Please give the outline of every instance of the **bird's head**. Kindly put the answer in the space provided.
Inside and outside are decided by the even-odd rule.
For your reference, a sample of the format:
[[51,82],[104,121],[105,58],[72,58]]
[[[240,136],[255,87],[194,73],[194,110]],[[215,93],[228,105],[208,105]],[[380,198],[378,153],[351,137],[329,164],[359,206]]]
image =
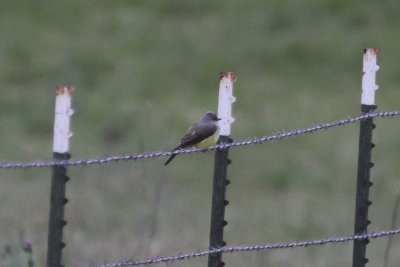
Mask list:
[[222,119],[218,118],[216,114],[212,112],[208,112],[206,113],[202,116],[202,117],[200,121],[203,122],[215,122],[220,120]]

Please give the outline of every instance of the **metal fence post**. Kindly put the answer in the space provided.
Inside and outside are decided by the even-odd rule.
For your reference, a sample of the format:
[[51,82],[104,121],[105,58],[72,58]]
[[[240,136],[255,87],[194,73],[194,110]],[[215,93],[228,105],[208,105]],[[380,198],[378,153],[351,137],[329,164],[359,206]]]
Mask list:
[[[373,123],[373,119],[369,118],[360,122],[359,148],[356,199],[354,234],[363,234],[367,232],[367,228],[370,222],[368,218],[368,208],[372,203],[369,199],[369,189],[372,185],[370,178],[370,170],[373,166],[371,159],[371,151],[374,146],[372,142],[372,130],[376,127]],[[375,100],[375,92],[378,88],[375,82],[376,80],[376,72],[379,68],[376,64],[376,56],[379,50],[377,49],[369,48],[364,50],[362,88],[361,111],[364,113],[372,112],[376,109]],[[364,240],[355,240],[353,247],[353,267],[364,267],[368,261],[366,257],[366,247],[370,240],[366,239]]]
[[[64,217],[64,206],[68,201],[65,196],[66,182],[70,179],[66,174],[67,170],[66,166],[53,166],[52,171],[52,175],[50,199],[49,227],[48,232],[47,267],[57,267],[64,266],[61,264],[62,250],[65,246],[65,244],[62,240],[63,234],[63,228],[66,224]],[[70,159],[69,148],[69,137],[72,135],[70,131],[70,117],[73,113],[71,108],[71,95],[74,90],[72,87],[67,87],[59,86],[56,90],[57,95],[56,99],[53,146],[53,159],[58,160],[65,160]]]
[[[225,197],[226,187],[230,182],[227,178],[227,167],[230,162],[228,158],[228,148],[217,149],[215,156],[215,161],[213,185],[212,205],[211,216],[210,237],[209,248],[218,248],[223,247],[227,244],[223,239],[223,228],[227,225],[227,221],[224,219],[225,211],[225,206],[229,203]],[[220,76],[218,111],[218,116],[221,120],[219,125],[220,137],[217,144],[222,144],[232,142],[229,136],[230,134],[230,124],[234,122],[234,118],[231,116],[232,104],[236,99],[232,96],[233,84],[236,79],[235,75],[231,72],[223,72]],[[221,267],[226,264],[222,261],[222,254],[220,253],[209,254],[208,261],[208,267]]]

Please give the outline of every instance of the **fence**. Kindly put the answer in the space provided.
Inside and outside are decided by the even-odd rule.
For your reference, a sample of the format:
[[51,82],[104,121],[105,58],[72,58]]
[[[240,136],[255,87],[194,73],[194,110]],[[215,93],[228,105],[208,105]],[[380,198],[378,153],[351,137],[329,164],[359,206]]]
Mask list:
[[45,168],[57,166],[75,167],[97,165],[126,161],[132,161],[143,160],[162,157],[168,157],[174,154],[190,154],[202,152],[210,152],[226,148],[245,147],[243,146],[258,145],[281,140],[302,135],[315,133],[316,132],[359,122],[371,118],[390,118],[400,116],[400,110],[394,110],[396,111],[372,112],[364,114],[349,116],[345,118],[323,123],[316,123],[306,127],[302,128],[285,131],[281,131],[274,134],[234,141],[230,143],[219,144],[206,148],[201,148],[195,147],[178,150],[173,152],[169,151],[155,151],[122,155],[107,156],[103,157],[84,159],[48,160],[29,162],[0,162],[0,168],[7,169],[11,169],[15,168],[19,169],[40,168]]
[[[16,168],[42,168],[53,167],[52,177],[48,240],[47,266],[61,266],[63,243],[63,228],[66,224],[64,217],[64,207],[67,202],[65,196],[66,184],[69,179],[67,175],[67,167],[73,167],[112,163],[120,161],[149,159],[174,155],[215,151],[215,162],[210,231],[210,249],[201,251],[141,260],[131,260],[121,261],[111,264],[97,265],[101,267],[111,267],[145,265],[176,261],[205,256],[209,257],[208,266],[223,266],[222,254],[263,250],[282,249],[313,246],[354,241],[353,254],[353,267],[363,267],[368,261],[366,257],[366,247],[370,239],[389,237],[400,233],[400,228],[377,232],[367,233],[367,227],[370,222],[368,218],[368,208],[371,204],[369,197],[369,189],[372,185],[369,178],[369,171],[372,166],[371,159],[371,151],[374,146],[372,142],[373,118],[392,118],[400,115],[400,111],[375,112],[374,92],[377,88],[375,81],[375,74],[378,69],[376,62],[377,49],[367,49],[364,51],[363,88],[361,114],[342,119],[324,123],[315,124],[304,128],[281,132],[271,135],[236,141],[229,139],[230,125],[235,120],[231,116],[231,104],[236,101],[232,94],[233,84],[236,78],[232,73],[221,73],[218,115],[222,120],[220,127],[220,138],[217,144],[208,148],[199,148],[195,147],[173,151],[158,151],[98,158],[73,160],[68,152],[70,132],[70,118],[72,114],[71,99],[73,88],[69,87],[59,87],[57,91],[55,129],[54,129],[53,160],[47,161],[25,162],[1,162],[0,167],[5,169]],[[228,166],[231,162],[228,158],[228,149],[233,148],[266,143],[337,127],[348,125],[360,121],[359,152],[354,234],[349,236],[326,238],[317,240],[246,246],[227,247],[223,239],[223,228],[227,223],[224,218],[225,206],[229,203],[225,197],[226,186],[231,182],[227,179]]]
[[98,265],[95,267],[123,267],[145,265],[165,263],[183,260],[187,260],[192,258],[208,256],[218,253],[229,253],[248,252],[264,250],[270,250],[285,249],[301,247],[320,246],[328,244],[341,243],[353,241],[360,241],[385,237],[389,237],[395,235],[400,234],[400,228],[392,230],[365,234],[321,239],[317,240],[294,242],[270,244],[262,244],[250,246],[241,246],[227,247],[216,249],[206,250],[198,252],[184,253],[179,253],[178,255],[159,257],[142,260],[130,260],[122,261],[110,264]]

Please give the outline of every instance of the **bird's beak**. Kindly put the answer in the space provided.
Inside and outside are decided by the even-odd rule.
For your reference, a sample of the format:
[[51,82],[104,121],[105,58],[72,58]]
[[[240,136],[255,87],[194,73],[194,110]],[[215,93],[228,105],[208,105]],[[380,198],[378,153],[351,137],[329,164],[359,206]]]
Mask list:
[[217,121],[222,120],[221,118],[217,118]]

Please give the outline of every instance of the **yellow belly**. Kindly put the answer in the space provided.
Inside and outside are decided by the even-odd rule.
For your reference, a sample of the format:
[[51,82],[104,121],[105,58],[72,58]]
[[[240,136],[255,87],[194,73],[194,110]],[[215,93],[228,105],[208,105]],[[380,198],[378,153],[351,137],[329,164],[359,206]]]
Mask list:
[[213,135],[202,141],[195,146],[202,147],[209,147],[215,145],[219,137],[219,131],[217,130]]

